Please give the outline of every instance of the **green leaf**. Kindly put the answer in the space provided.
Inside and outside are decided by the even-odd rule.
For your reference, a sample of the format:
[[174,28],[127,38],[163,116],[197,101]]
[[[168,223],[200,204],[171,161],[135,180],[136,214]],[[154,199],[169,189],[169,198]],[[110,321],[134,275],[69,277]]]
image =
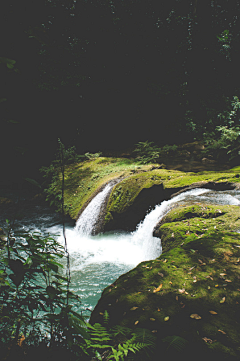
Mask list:
[[66,281],[67,282],[68,281],[67,277],[65,277],[58,275],[54,275],[54,277],[60,280]]
[[7,123],[18,124],[19,124],[19,122],[15,120],[9,119],[11,120],[7,120]]
[[41,186],[36,180],[29,178],[25,178],[26,181],[40,188],[41,188]]
[[4,57],[0,57],[0,64],[3,63],[5,63],[9,69],[12,69],[14,66],[16,62],[15,60],[9,59]]
[[183,350],[186,346],[188,342],[187,340],[181,337],[177,336],[168,336],[161,340],[164,342],[168,343],[167,350],[171,348],[172,348],[178,351],[178,352],[183,351]]
[[80,334],[84,339],[89,339],[90,337],[89,333],[87,332],[86,325],[84,325],[85,327],[80,323],[78,318],[72,315],[70,315],[69,319],[69,323],[71,327],[72,326],[76,332]]
[[56,296],[58,292],[55,288],[51,286],[47,286],[46,291],[50,299],[54,299]]
[[9,275],[9,277],[13,282],[16,286],[17,287],[20,285],[23,280],[24,276],[24,274],[21,274],[21,273],[17,275],[13,274]]
[[49,263],[47,266],[47,268],[48,268],[52,270],[57,273],[58,271],[58,266],[54,264]]
[[30,311],[31,312],[32,312],[36,309],[38,308],[38,302],[36,300],[32,299],[31,298],[29,305],[28,303],[28,307]]

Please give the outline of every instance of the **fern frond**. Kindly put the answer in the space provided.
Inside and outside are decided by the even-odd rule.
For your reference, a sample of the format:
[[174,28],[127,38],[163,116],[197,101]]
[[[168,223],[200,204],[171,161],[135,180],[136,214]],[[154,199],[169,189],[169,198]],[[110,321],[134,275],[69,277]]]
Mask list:
[[135,337],[135,340],[139,342],[142,342],[146,344],[150,345],[150,347],[155,347],[156,343],[156,337],[150,330],[142,328],[136,328],[132,334],[133,337]]
[[111,337],[105,327],[100,324],[97,323],[92,326],[92,325],[89,327],[90,331],[90,336],[89,340],[88,347],[91,347],[95,349],[102,348],[100,349],[112,347],[107,343],[110,341],[111,341]]
[[119,325],[114,326],[111,330],[110,330],[112,334],[114,337],[121,336],[127,337],[131,334],[132,330],[130,328],[121,326]]
[[107,325],[109,322],[110,317],[108,312],[106,311],[108,310],[105,310],[103,316],[104,323]]
[[188,342],[187,340],[179,336],[169,336],[165,337],[162,341],[168,343],[167,350],[171,349],[172,348],[179,352],[183,351],[186,346]]

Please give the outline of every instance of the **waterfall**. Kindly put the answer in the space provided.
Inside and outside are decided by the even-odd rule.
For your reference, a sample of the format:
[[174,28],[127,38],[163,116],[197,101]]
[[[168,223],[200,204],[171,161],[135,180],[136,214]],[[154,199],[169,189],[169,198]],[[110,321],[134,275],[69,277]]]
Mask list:
[[[156,225],[173,207],[176,203],[185,199],[209,192],[209,190],[199,188],[184,192],[175,197],[156,206],[152,211],[148,213],[143,221],[139,223],[135,231],[131,233],[114,234],[91,237],[96,226],[102,205],[114,185],[108,184],[89,204],[81,215],[76,224],[74,231],[74,242],[70,242],[70,246],[75,253],[78,249],[81,255],[80,257],[89,263],[110,262],[121,264],[136,265],[142,261],[154,259],[161,254],[161,242],[159,238],[153,236],[153,230]],[[75,239],[78,239],[77,244]]]
[[76,223],[75,227],[77,231],[80,235],[85,235],[85,236],[93,234],[96,226],[101,209],[102,206],[104,201],[110,192],[114,185],[113,183],[108,183],[103,190],[96,195],[91,201],[80,216]]
[[[80,296],[83,310],[87,308],[92,309],[96,304],[104,288],[115,281],[120,275],[125,273],[132,269],[141,262],[157,258],[161,253],[161,240],[153,236],[153,231],[158,222],[177,204],[182,205],[192,203],[233,204],[240,205],[240,191],[230,191],[218,192],[200,188],[184,192],[158,205],[146,215],[143,221],[139,223],[135,231],[131,233],[127,232],[110,232],[92,236],[93,230],[95,229],[101,208],[113,186],[109,184],[91,201],[84,211],[74,227],[68,227],[66,231],[71,268],[71,286],[73,291]],[[59,242],[64,245],[64,240],[61,230],[61,225],[50,228],[49,233],[57,233],[61,236],[58,237]]]
[[142,247],[143,251],[145,255],[146,259],[154,259],[160,255],[162,251],[161,244],[158,237],[153,237],[153,232],[155,227],[160,220],[173,208],[174,204],[193,196],[197,196],[210,191],[206,189],[199,188],[188,191],[182,193],[169,200],[165,201],[158,205],[149,213],[148,213],[143,221],[139,223],[135,232],[132,233],[132,238],[134,243]]

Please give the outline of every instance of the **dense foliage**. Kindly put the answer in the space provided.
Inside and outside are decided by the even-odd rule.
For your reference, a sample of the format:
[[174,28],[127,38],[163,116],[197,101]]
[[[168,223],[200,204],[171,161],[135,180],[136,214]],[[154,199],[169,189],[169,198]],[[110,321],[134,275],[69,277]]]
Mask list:
[[87,322],[85,317],[78,313],[80,299],[69,290],[69,281],[60,270],[63,266],[63,262],[59,261],[65,256],[63,250],[59,243],[51,237],[35,233],[13,233],[8,221],[6,227],[7,239],[1,238],[0,267],[0,299],[1,303],[0,318],[0,340],[1,356],[3,360],[12,361],[15,357],[19,357],[23,360],[27,360],[34,356],[55,360],[61,355],[65,355],[72,360],[90,360],[94,359],[99,360],[125,360],[128,354],[142,351],[145,359],[154,350],[155,338],[150,331],[139,329],[135,332],[129,328],[117,327],[110,329],[108,325],[108,312],[104,313],[105,326],[98,324],[92,325]]
[[[36,170],[53,156],[57,138],[61,137],[66,145],[74,144],[80,153],[122,148],[147,139],[160,145],[179,143],[202,137],[205,132],[215,132],[217,126],[227,126],[218,115],[230,109],[233,96],[239,97],[239,66],[240,2],[236,0],[199,1],[195,0],[110,0],[56,0],[21,1],[11,0],[0,4],[2,44],[2,57],[0,61],[1,85],[1,125],[6,136],[1,145],[19,172],[23,171],[23,156],[26,164],[32,163]],[[240,125],[237,119],[234,126]]]

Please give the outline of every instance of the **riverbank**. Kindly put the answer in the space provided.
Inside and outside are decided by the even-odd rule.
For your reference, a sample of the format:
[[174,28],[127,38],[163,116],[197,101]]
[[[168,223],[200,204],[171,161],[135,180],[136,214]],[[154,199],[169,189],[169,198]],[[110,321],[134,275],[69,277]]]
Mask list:
[[240,215],[239,206],[213,206],[200,204],[192,206],[185,206],[172,210],[162,221],[158,231],[162,241],[163,253],[159,258],[139,264],[135,269],[122,276],[111,285],[105,289],[99,302],[91,316],[91,323],[97,322],[102,323],[105,309],[109,312],[111,326],[118,325],[133,328],[137,327],[150,329],[157,337],[159,346],[155,354],[162,354],[162,350],[166,349],[162,341],[165,337],[175,335],[189,342],[184,351],[184,356],[194,358],[200,354],[207,359],[214,356],[223,359],[230,360],[232,355],[237,358],[240,356],[239,336],[240,328],[239,316],[240,284],[240,270],[239,266],[240,258]]
[[[218,359],[240,356],[238,336],[240,330],[239,323],[238,298],[240,286],[239,259],[240,238],[238,231],[240,227],[239,206],[213,206],[201,204],[192,206],[182,206],[171,211],[162,221],[155,230],[155,236],[162,238],[163,254],[155,260],[140,263],[136,268],[120,277],[104,290],[102,297],[92,313],[91,322],[103,323],[103,315],[106,309],[110,316],[110,326],[121,325],[133,328],[144,327],[152,331],[157,338],[156,361],[159,354],[163,355],[164,346],[163,339],[169,336],[177,336],[187,341],[188,345],[184,352],[186,357],[193,358],[196,352],[205,357],[218,356]],[[103,230],[126,228],[130,230],[145,217],[146,211],[177,193],[190,188],[201,187],[221,190],[237,188],[240,181],[240,167],[197,172],[174,169],[167,169],[166,165],[158,164],[141,165],[133,159],[105,157],[98,158],[67,166],[65,176],[65,200],[66,210],[71,217],[76,219],[95,196],[111,181],[117,181],[106,203],[106,207],[102,210]],[[61,177],[50,185],[53,194],[57,195],[60,191]],[[8,197],[2,197],[2,208],[15,207],[14,203],[9,202]],[[33,196],[30,202],[35,202],[37,197]]]

